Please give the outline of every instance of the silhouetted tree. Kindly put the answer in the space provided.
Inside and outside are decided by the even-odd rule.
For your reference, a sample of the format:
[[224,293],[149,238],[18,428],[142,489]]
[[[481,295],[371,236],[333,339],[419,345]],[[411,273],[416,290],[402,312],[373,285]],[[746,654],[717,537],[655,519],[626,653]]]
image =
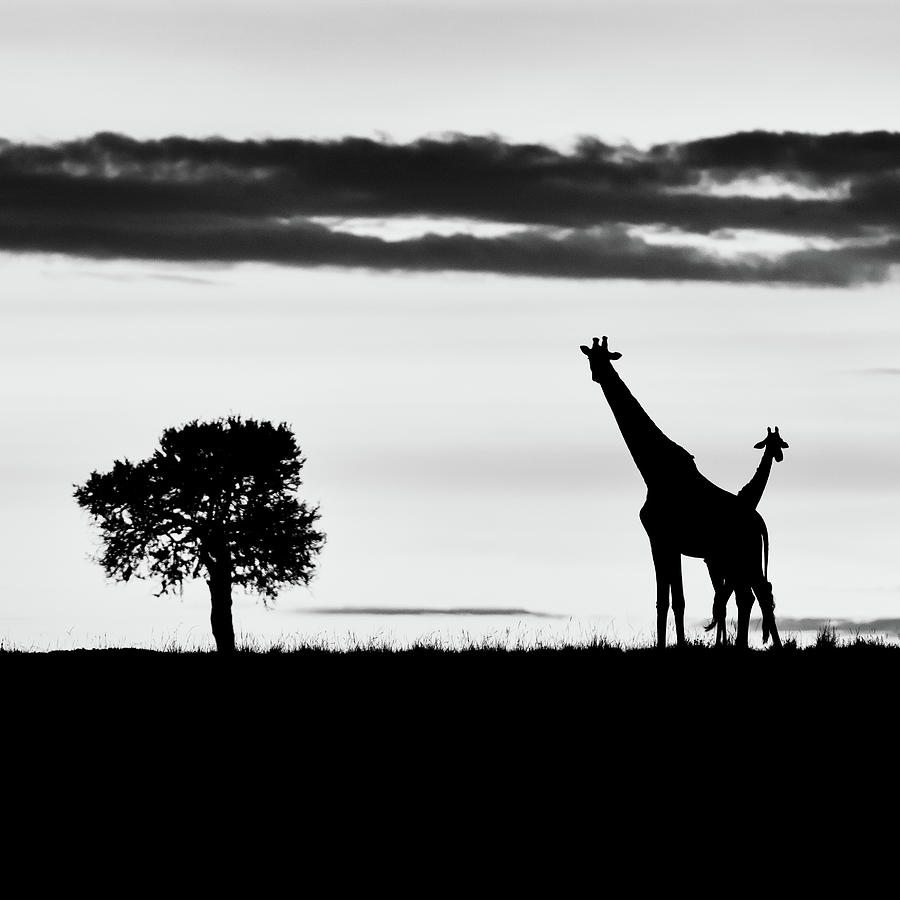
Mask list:
[[127,582],[131,577],[160,579],[160,595],[180,587],[185,580],[205,576],[210,590],[212,631],[219,651],[230,652],[236,648],[231,613],[233,585],[261,594],[265,602],[286,585],[307,584],[314,573],[314,559],[324,544],[325,536],[314,528],[320,514],[296,498],[304,459],[288,425],[231,417],[210,422],[193,421],[179,428],[166,429],[154,454],[143,462],[115,461],[109,473],[93,472],[85,484],[75,487],[75,499],[98,522],[105,547],[98,558],[108,577]]

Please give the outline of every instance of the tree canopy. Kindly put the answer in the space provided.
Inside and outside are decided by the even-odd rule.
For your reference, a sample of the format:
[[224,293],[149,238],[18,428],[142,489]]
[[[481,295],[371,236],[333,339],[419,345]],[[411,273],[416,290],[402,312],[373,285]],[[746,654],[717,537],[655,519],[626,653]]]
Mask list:
[[217,606],[225,644],[229,643],[232,585],[260,594],[266,603],[287,585],[307,584],[313,575],[316,556],[324,546],[325,536],[314,528],[320,513],[297,498],[304,459],[288,425],[230,417],[207,422],[194,421],[164,431],[154,455],[140,462],[115,461],[110,472],[93,472],[83,485],[75,486],[74,498],[98,523],[104,548],[97,558],[110,578],[126,581],[136,577],[157,580],[162,594],[181,587],[185,580],[205,576],[210,587],[213,610],[213,631],[220,649],[225,649],[217,631]]

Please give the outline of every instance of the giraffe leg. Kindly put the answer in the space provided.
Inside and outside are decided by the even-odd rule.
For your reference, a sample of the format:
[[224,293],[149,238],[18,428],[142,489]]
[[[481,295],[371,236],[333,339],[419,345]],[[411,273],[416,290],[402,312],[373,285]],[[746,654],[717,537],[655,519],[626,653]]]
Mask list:
[[657,612],[657,648],[664,648],[666,644],[666,637],[669,601],[669,594],[671,579],[671,560],[672,554],[658,542],[651,540],[651,551],[655,569],[657,592],[656,608]]
[[748,586],[742,585],[736,589],[736,593],[738,609],[738,625],[736,641],[736,646],[740,649],[746,649],[749,644],[749,627],[750,615],[754,599],[753,593]]
[[761,577],[752,585],[761,609],[764,627],[764,642],[767,635],[771,636],[775,649],[781,648],[782,644],[779,636],[774,614],[774,599],[770,583],[765,578]]
[[733,592],[731,586],[723,583],[722,592],[716,603],[714,601],[716,622],[716,646],[723,646],[727,644],[726,618],[728,600]]
[[726,630],[725,621],[727,602],[733,591],[733,587],[726,579],[722,579],[717,588],[713,603],[713,623],[716,627],[716,646],[723,646],[726,642]]
[[718,565],[709,559],[705,560],[714,592],[714,597],[711,622],[706,627],[707,632],[716,627],[716,647],[726,643],[726,626],[725,621],[727,606],[727,602],[731,595],[732,589],[730,585],[726,585],[726,579]]
[[681,558],[680,554],[675,554],[671,562],[671,599],[676,631],[676,642],[678,646],[683,646],[685,642],[684,619],[685,604],[683,586]]

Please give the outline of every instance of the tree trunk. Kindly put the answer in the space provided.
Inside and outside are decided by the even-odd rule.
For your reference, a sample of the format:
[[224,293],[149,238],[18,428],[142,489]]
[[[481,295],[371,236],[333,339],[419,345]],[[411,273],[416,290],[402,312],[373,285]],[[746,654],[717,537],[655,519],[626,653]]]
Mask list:
[[211,626],[218,653],[229,654],[235,652],[235,639],[232,616],[231,577],[230,566],[217,566],[210,574],[208,581],[211,598]]

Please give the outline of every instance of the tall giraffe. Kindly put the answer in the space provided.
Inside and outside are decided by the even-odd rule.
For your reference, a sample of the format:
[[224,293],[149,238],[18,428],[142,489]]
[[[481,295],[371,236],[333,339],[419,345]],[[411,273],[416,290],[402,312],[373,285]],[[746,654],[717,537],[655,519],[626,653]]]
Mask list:
[[[782,439],[777,425],[774,432],[768,426],[766,438],[754,445],[754,449],[763,449],[763,456],[754,474],[745,486],[738,491],[737,497],[752,509],[756,509],[766,488],[771,473],[772,463],[783,461],[783,450],[790,446]],[[714,605],[711,622],[706,627],[707,632],[716,627],[716,645],[724,644],[726,638],[726,629],[725,618],[728,596],[722,596],[718,591],[724,585],[725,576],[717,572],[714,565],[707,561],[711,581],[719,599],[718,605]],[[763,625],[763,641],[767,642],[769,635],[766,621]]]
[[714,598],[714,607],[734,591],[738,597],[738,647],[747,647],[750,611],[756,594],[767,628],[779,643],[772,608],[772,591],[767,579],[768,536],[762,517],[745,502],[709,481],[697,469],[692,454],[668,438],[655,424],[629,390],[611,364],[622,356],[609,350],[606,336],[601,343],[595,336],[592,347],[581,346],[581,351],[588,357],[592,380],[600,385],[635,464],[647,486],[647,497],[639,515],[650,542],[657,583],[657,645],[665,647],[670,591],[678,644],[684,644],[684,599],[680,557],[684,555],[706,559],[723,578]]

